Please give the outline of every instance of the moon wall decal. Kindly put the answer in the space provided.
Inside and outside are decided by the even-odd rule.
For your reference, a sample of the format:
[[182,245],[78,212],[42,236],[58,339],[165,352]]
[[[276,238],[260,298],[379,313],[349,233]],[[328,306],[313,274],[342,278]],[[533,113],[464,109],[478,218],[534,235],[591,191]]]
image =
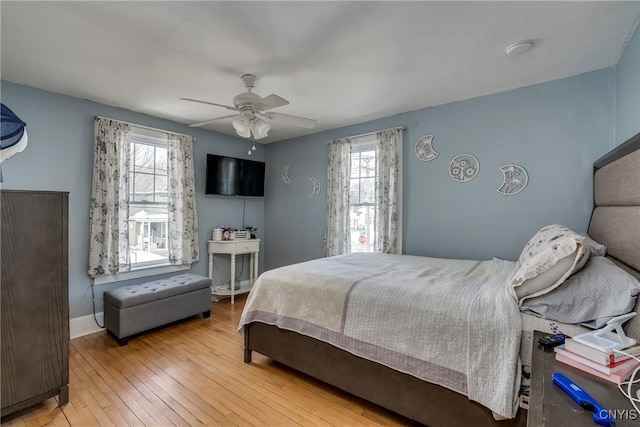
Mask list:
[[418,158],[423,161],[431,161],[435,159],[440,153],[436,152],[432,145],[433,135],[423,135],[417,142],[415,148],[415,153]]
[[313,199],[317,197],[321,191],[319,179],[311,177],[313,178],[309,178],[313,186],[313,188],[312,192],[308,197]]
[[291,165],[287,165],[283,168],[282,173],[282,179],[285,184],[287,184],[287,185],[292,183],[292,181],[289,175],[291,167],[293,167]]
[[528,175],[525,169],[518,165],[510,164],[499,167],[503,174],[503,182],[500,188],[496,189],[499,193],[507,196],[516,194],[524,190],[528,183]]

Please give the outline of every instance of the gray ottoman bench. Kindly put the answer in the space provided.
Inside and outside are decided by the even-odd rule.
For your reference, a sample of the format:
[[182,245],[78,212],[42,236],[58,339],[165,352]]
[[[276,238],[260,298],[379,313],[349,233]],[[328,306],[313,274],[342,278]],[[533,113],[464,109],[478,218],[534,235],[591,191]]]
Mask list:
[[115,288],[104,293],[104,315],[106,332],[115,337],[121,345],[125,345],[133,335],[202,313],[205,318],[210,316],[211,304],[211,280],[207,277],[191,274],[181,274],[164,279],[156,280],[140,284]]

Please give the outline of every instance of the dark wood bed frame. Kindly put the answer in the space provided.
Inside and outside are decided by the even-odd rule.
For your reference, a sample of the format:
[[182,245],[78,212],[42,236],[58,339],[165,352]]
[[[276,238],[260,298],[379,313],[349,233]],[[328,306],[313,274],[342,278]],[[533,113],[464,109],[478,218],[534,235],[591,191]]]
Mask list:
[[[462,395],[445,388],[419,379],[336,348],[324,342],[270,325],[259,322],[255,322],[244,326],[244,362],[250,363],[253,350],[287,366],[416,421],[429,426],[525,426],[527,414],[525,410],[519,410],[515,419],[496,421],[490,410]],[[599,169],[622,157],[640,149],[640,133],[595,162],[595,168]],[[640,275],[637,270],[626,265],[631,272]],[[607,239],[604,235],[600,243],[608,244]]]

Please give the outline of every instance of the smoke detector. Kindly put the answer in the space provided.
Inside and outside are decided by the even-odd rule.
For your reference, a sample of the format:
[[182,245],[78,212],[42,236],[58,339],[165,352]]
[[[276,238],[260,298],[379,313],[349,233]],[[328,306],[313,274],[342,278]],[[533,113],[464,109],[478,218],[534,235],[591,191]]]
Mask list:
[[524,40],[512,44],[507,47],[505,51],[507,55],[513,56],[516,55],[521,55],[531,50],[534,46],[534,41],[530,40]]

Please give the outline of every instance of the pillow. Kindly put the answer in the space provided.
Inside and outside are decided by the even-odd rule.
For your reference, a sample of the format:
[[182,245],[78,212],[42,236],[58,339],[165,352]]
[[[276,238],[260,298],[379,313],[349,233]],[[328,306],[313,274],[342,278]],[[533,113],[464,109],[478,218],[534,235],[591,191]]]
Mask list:
[[638,294],[640,294],[640,281],[605,257],[593,256],[581,271],[573,275],[553,291],[537,297],[528,299],[521,305],[521,311],[530,313],[543,318],[564,323],[579,324],[588,327],[597,329],[603,327],[611,318],[628,313],[634,310]]
[[590,253],[591,256],[606,256],[607,246],[598,242],[594,240],[588,235],[584,235],[585,241],[588,246]]
[[568,277],[582,268],[588,259],[587,249],[584,241],[584,237],[561,225],[553,224],[542,228],[533,236],[525,246],[518,260],[518,266],[510,282],[509,290],[520,305],[525,299],[535,297],[546,293],[557,287]]

